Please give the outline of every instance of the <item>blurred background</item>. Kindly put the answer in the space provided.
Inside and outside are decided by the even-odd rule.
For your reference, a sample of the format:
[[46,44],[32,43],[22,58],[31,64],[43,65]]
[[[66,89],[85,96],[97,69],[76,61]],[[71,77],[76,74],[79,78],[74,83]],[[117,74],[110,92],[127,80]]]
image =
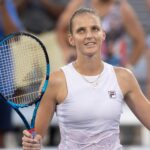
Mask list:
[[[52,72],[69,62],[75,59],[76,55],[74,50],[68,43],[66,35],[67,31],[67,26],[69,18],[75,9],[82,6],[91,7],[93,6],[91,2],[93,0],[0,0],[0,37],[1,39],[12,32],[25,31],[33,33],[41,39],[47,48],[51,64],[51,70]],[[110,30],[113,32],[107,32],[109,39],[106,43],[111,45],[111,55],[114,47],[118,51],[122,51],[123,57],[125,53],[123,49],[127,49],[128,52],[132,58],[126,58],[118,64],[118,54],[114,53],[112,58],[105,58],[103,59],[112,64],[127,67],[133,71],[143,91],[150,100],[150,27],[150,0],[126,0],[133,12],[135,20],[134,24],[129,19],[131,18],[126,16],[126,24],[122,21],[125,17],[120,9],[120,3],[116,0],[113,5],[114,10],[113,13],[106,13],[100,17],[102,17],[103,24],[106,31],[110,28],[109,20],[114,20],[113,24],[114,26],[119,24],[117,32],[113,29]],[[120,139],[126,150],[146,150],[150,149],[150,132],[142,125],[125,104],[124,105],[124,110],[121,118],[120,131]],[[21,147],[22,130],[25,128],[22,121],[14,111],[0,101],[0,149],[17,149]],[[56,116],[55,114],[52,121],[49,125],[48,131],[43,142],[43,147],[55,150],[60,140],[60,134]],[[32,113],[32,107],[27,110],[23,109],[29,121]],[[135,32],[136,22],[139,26],[139,32]],[[133,59],[132,52],[135,48],[133,56],[137,55],[137,58]],[[70,5],[74,5],[74,9],[69,9]],[[110,0],[100,0],[104,3]],[[141,46],[144,40],[144,46]],[[121,16],[119,11],[123,14]]]

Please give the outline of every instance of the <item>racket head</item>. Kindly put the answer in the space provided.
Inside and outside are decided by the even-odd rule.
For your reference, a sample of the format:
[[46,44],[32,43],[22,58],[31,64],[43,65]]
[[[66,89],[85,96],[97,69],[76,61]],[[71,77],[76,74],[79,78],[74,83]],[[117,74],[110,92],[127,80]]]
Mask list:
[[17,108],[21,108],[29,106],[41,100],[42,97],[45,91],[48,84],[49,77],[50,71],[50,64],[48,56],[46,49],[44,45],[37,37],[30,33],[24,32],[19,32],[8,35],[5,39],[3,39],[0,43],[0,97],[12,106],[12,107]]

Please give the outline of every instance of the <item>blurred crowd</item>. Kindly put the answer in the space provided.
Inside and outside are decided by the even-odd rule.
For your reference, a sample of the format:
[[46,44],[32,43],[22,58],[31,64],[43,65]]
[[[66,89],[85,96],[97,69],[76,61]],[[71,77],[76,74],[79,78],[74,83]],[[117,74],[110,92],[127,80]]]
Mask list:
[[[40,38],[43,42],[47,48],[51,64],[51,72],[59,68],[65,64],[73,61],[76,57],[76,53],[74,47],[70,46],[67,39],[68,29],[68,21],[75,10],[80,7],[89,7],[95,9],[101,18],[103,28],[106,33],[106,39],[100,52],[104,60],[109,63],[118,66],[122,66],[132,70],[137,78],[144,93],[150,98],[150,32],[146,33],[143,24],[139,18],[135,10],[130,4],[130,0],[0,0],[0,39],[4,38],[8,34],[19,31],[26,31],[34,34]],[[4,142],[4,137],[6,133],[13,130],[13,126],[11,120],[11,109],[0,101],[0,148],[5,147]],[[144,0],[146,11],[150,17],[150,0]]]

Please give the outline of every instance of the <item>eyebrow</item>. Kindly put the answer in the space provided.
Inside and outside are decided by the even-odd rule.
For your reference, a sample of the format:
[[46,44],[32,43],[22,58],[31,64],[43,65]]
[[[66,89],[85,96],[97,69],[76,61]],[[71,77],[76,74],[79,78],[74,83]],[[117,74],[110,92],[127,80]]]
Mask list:
[[101,26],[95,25],[93,25],[92,28],[97,28],[101,30]]
[[[78,27],[76,31],[77,33],[80,32],[81,30],[85,30],[87,28],[85,27],[80,27],[79,28]],[[91,29],[96,28],[100,30],[101,30],[101,27],[97,25],[93,25],[90,27]]]
[[82,30],[85,30],[85,27],[81,27],[77,28],[76,32],[78,33],[79,32]]

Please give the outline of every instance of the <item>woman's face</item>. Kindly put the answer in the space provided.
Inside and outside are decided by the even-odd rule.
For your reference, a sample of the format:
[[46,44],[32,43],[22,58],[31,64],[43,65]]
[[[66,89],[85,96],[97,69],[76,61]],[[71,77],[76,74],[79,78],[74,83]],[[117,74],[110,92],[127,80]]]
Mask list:
[[105,38],[105,34],[103,31],[101,26],[99,17],[92,14],[86,13],[85,14],[79,15],[74,18],[73,23],[72,30],[73,32],[69,39],[70,43],[71,44],[75,46],[77,50],[77,52],[81,53],[85,55],[91,56],[97,54],[97,53],[99,54],[100,49],[102,42]]

